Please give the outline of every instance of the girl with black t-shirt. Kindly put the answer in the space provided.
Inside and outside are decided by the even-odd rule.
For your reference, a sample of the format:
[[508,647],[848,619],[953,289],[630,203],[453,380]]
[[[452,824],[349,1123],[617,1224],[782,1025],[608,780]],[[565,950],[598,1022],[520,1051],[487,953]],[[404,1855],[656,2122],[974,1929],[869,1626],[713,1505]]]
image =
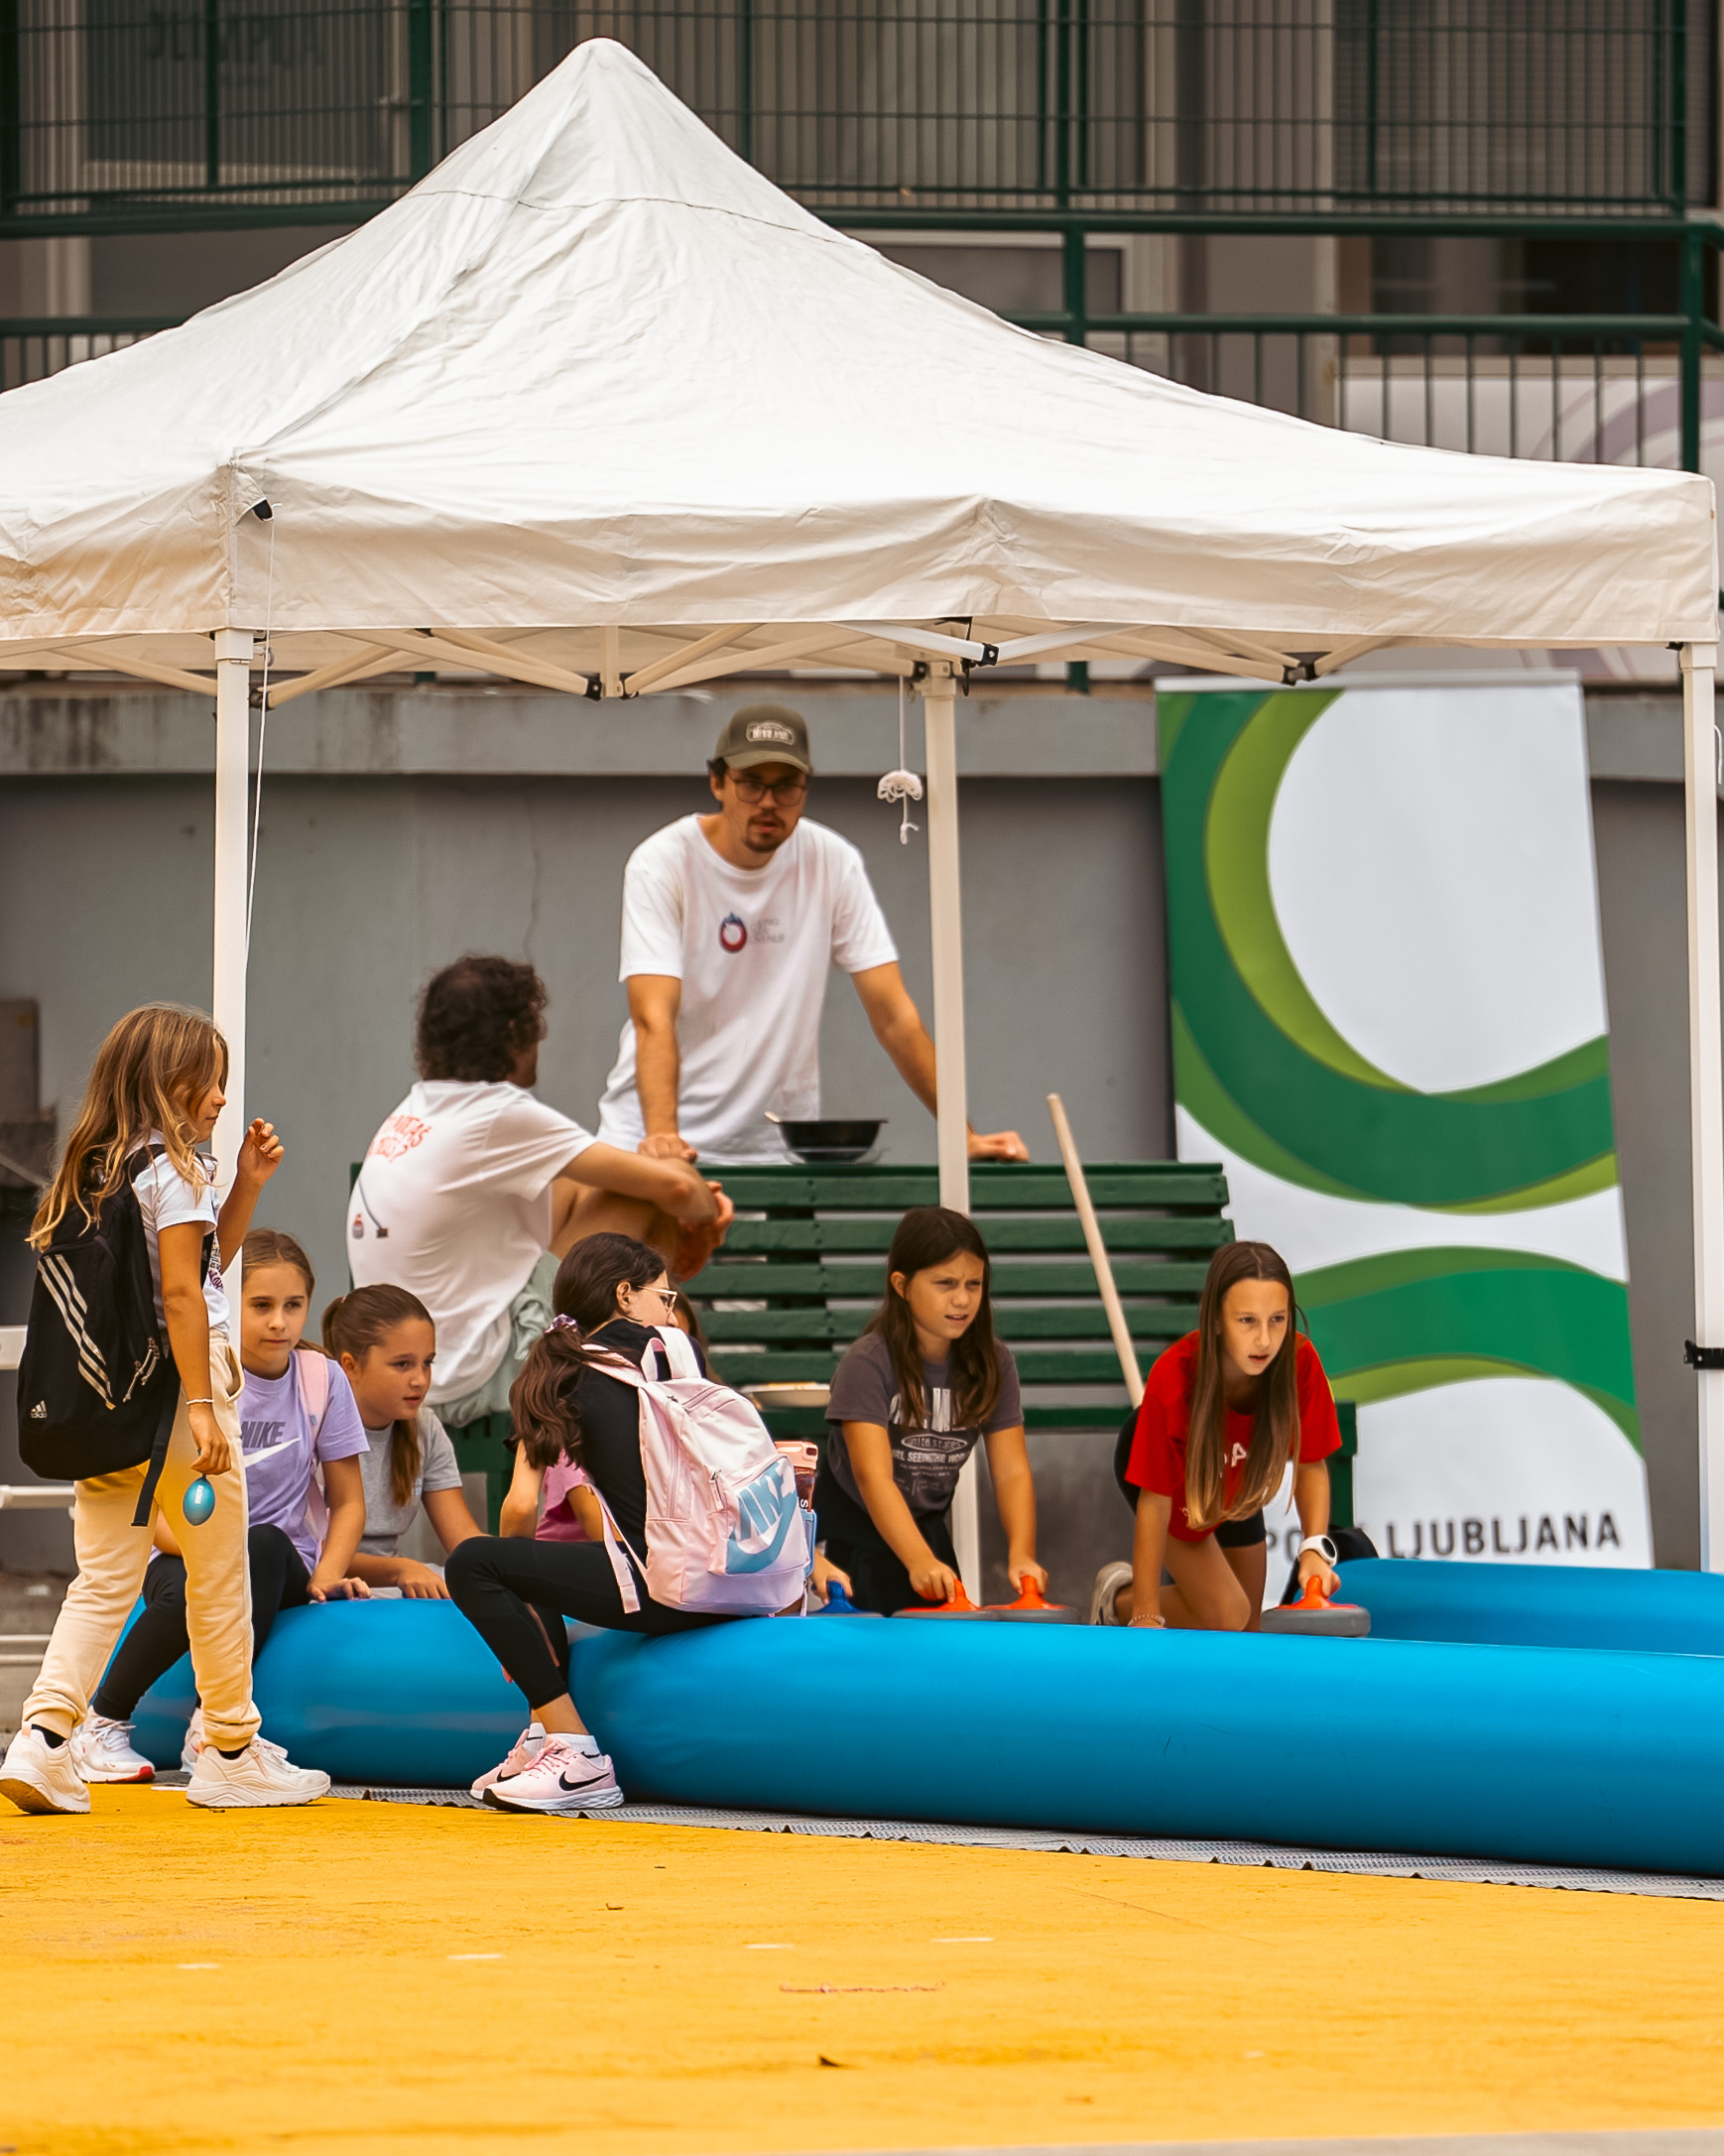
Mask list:
[[827,1560],[849,1573],[856,1607],[888,1613],[918,1603],[938,1604],[951,1598],[958,1575],[948,1516],[959,1475],[977,1441],[985,1442],[1012,1582],[1046,1588],[1047,1573],[1036,1561],[1036,1509],[1014,1359],[992,1332],[987,1247],[968,1216],[942,1207],[915,1207],[903,1216],[889,1250],[887,1292],[880,1310],[835,1371],[825,1417],[830,1431],[813,1497]]
[[502,1537],[475,1536],[450,1551],[445,1576],[449,1593],[526,1696],[532,1720],[504,1761],[474,1782],[473,1791],[497,1808],[561,1814],[613,1807],[624,1802],[611,1762],[585,1728],[570,1698],[565,1616],[604,1628],[662,1634],[724,1620],[662,1606],[649,1597],[641,1569],[624,1550],[636,1578],[640,1608],[626,1612],[610,1555],[603,1543],[535,1540],[544,1478],[564,1458],[583,1468],[609,1508],[622,1542],[646,1559],[647,1488],[639,1441],[639,1394],[624,1380],[606,1373],[605,1359],[621,1357],[663,1379],[673,1374],[658,1332],[674,1322],[675,1297],[662,1254],[626,1235],[602,1232],[578,1241],[560,1263],[553,1292],[555,1320],[531,1349],[511,1392],[516,1467],[501,1512]]

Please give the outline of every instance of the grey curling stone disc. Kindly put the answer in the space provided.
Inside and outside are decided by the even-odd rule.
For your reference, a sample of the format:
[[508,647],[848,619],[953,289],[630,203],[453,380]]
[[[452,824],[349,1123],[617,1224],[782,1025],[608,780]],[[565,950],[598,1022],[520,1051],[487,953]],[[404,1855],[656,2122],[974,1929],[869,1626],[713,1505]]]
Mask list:
[[1287,1605],[1263,1612],[1260,1628],[1266,1633],[1327,1637],[1366,1637],[1370,1631],[1369,1611],[1356,1605],[1334,1605],[1325,1609],[1309,1609]]

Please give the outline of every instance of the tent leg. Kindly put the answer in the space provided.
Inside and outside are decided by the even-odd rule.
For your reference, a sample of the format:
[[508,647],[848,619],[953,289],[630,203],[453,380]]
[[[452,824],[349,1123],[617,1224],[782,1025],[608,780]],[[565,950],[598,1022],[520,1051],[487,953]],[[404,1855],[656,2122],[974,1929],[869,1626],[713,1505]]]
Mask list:
[[[969,1212],[968,1131],[955,726],[955,680],[950,661],[932,661],[921,688],[924,707],[934,1038],[938,1060],[937,1146],[940,1203],[949,1208]],[[972,1457],[961,1476],[952,1506],[953,1541],[966,1591],[978,1601],[981,1593],[978,1466]]]
[[215,1130],[214,1149],[224,1182],[231,1179],[245,1127],[247,832],[250,672],[253,640],[249,631],[216,631],[216,743],[214,850],[212,1014],[230,1051],[225,1105]]
[[[1717,645],[1689,643],[1681,649],[1684,716],[1695,1314],[1695,1338],[1702,1347],[1724,1348],[1724,1043],[1721,1039],[1721,1013],[1714,674]],[[1701,1569],[1724,1572],[1724,1369],[1697,1371]]]

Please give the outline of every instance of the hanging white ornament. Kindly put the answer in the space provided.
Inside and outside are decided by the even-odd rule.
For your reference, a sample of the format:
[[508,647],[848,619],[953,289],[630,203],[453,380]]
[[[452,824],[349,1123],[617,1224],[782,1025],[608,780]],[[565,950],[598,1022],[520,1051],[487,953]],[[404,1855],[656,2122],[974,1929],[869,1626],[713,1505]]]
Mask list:
[[907,767],[906,728],[906,698],[902,677],[899,683],[899,728],[900,766],[878,781],[877,798],[888,803],[900,802],[904,804],[900,831],[900,844],[908,844],[911,833],[919,828],[909,818],[909,802],[923,800],[923,783],[920,777]]

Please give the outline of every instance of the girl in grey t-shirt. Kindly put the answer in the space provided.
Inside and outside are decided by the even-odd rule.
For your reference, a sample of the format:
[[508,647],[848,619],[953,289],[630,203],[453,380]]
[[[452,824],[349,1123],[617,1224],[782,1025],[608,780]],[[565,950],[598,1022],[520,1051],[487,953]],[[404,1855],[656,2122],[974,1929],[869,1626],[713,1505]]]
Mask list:
[[971,1220],[956,1211],[931,1205],[907,1211],[894,1235],[887,1261],[887,1291],[880,1310],[834,1373],[826,1415],[830,1433],[813,1502],[828,1562],[850,1575],[856,1606],[882,1611],[950,1599],[958,1572],[948,1517],[959,1474],[977,1441],[985,1443],[1014,1585],[1047,1585],[1047,1572],[1036,1562],[1036,1511],[1016,1367],[1009,1349],[993,1337],[987,1247]]
[[361,1462],[366,1498],[366,1525],[350,1570],[374,1587],[393,1587],[409,1598],[448,1598],[440,1570],[398,1554],[398,1542],[423,1507],[446,1554],[459,1543],[483,1532],[466,1505],[452,1444],[434,1412],[425,1406],[435,1352],[435,1331],[429,1314],[417,1297],[391,1284],[357,1288],[325,1308],[321,1338],[348,1378],[371,1444]]

